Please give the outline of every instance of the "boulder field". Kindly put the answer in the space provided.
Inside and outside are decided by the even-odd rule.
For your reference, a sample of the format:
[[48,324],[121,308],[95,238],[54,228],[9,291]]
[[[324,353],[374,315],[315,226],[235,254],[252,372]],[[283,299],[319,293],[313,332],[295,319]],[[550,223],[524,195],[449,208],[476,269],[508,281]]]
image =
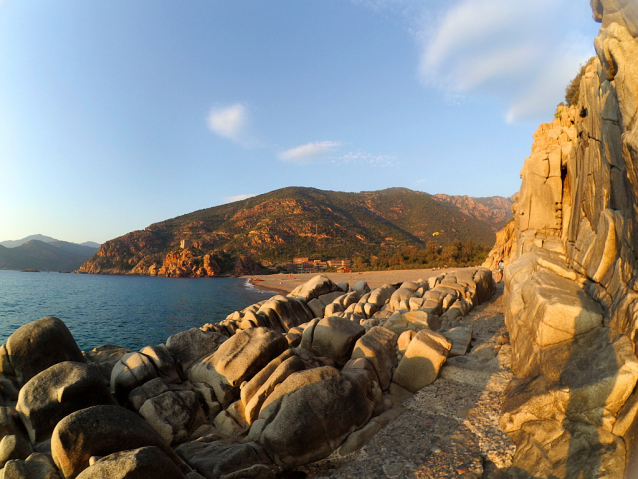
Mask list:
[[489,270],[474,267],[421,281],[387,284],[372,291],[365,282],[336,284],[324,276],[318,276],[286,296],[276,296],[230,315],[226,320],[175,334],[163,344],[132,351],[109,344],[87,352],[81,352],[63,321],[49,316],[18,328],[0,348],[0,478],[55,479],[270,478],[337,453],[349,454],[363,447],[377,432],[402,413],[401,402],[435,381],[447,357],[465,355],[473,335],[470,328],[460,325],[460,319],[475,306],[490,298],[496,289]]

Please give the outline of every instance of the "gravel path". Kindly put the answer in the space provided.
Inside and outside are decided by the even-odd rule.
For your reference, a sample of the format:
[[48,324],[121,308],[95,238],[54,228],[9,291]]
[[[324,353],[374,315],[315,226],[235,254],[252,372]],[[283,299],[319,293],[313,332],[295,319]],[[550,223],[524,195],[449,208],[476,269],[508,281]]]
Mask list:
[[470,353],[464,356],[449,359],[435,382],[404,402],[405,413],[382,430],[362,450],[344,457],[333,456],[289,474],[288,478],[457,478],[493,477],[496,469],[509,466],[515,446],[500,430],[498,424],[503,391],[511,378],[510,361],[511,348],[504,335],[506,331],[502,313],[502,301],[503,284],[501,283],[491,301],[476,308],[461,322],[474,328]]

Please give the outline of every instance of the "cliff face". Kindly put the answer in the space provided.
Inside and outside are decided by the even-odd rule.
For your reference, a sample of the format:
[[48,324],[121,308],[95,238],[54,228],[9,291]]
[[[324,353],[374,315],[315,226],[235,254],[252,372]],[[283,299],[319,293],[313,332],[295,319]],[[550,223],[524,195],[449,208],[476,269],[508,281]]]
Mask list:
[[242,271],[262,272],[249,258],[259,261],[289,261],[294,256],[316,256],[329,258],[377,254],[385,248],[399,248],[403,246],[423,246],[434,238],[443,245],[458,240],[487,245],[493,244],[495,232],[505,223],[510,200],[486,198],[478,200],[492,206],[492,214],[485,205],[463,196],[463,209],[452,201],[442,200],[427,194],[400,188],[360,193],[344,193],[305,188],[286,188],[245,200],[200,211],[151,225],[142,231],[136,231],[105,243],[94,257],[79,268],[81,272],[97,274],[141,274],[171,276],[211,276],[221,274],[238,274]]
[[632,0],[592,0],[594,18],[604,24],[595,43],[598,58],[589,65],[581,82],[579,105],[559,108],[555,120],[538,128],[530,157],[525,162],[521,173],[522,185],[515,208],[515,247],[505,271],[506,291],[505,317],[512,343],[512,365],[516,378],[509,384],[500,425],[518,445],[510,477],[636,477],[636,434],[638,430],[638,360],[636,350],[638,323],[638,54],[638,5]]

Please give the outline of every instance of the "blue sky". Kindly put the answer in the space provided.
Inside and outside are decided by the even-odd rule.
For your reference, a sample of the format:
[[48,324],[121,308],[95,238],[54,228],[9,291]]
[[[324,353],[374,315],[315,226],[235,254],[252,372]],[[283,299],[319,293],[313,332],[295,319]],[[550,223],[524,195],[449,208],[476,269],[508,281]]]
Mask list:
[[367,191],[399,186],[432,193],[478,196],[511,196],[520,186],[519,171],[531,148],[532,134],[540,122],[550,121],[566,85],[586,59],[594,54],[593,44],[599,25],[593,22],[588,4],[579,0],[281,0],[99,1],[0,0],[0,241],[39,233],[70,241],[104,241],[181,214],[292,185],[343,191]]

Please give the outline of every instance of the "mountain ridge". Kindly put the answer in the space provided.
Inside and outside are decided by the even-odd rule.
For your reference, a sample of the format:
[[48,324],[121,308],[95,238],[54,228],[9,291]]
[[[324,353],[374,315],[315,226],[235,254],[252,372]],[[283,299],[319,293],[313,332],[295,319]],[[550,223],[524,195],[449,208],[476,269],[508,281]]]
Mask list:
[[453,203],[423,192],[400,188],[354,193],[336,192],[303,187],[287,187],[243,200],[197,211],[152,224],[145,228],[106,242],[91,259],[80,268],[79,272],[106,274],[142,274],[175,276],[214,276],[233,268],[241,258],[252,258],[267,264],[289,260],[294,256],[317,256],[326,259],[351,256],[358,253],[374,254],[384,250],[409,246],[422,246],[433,240],[445,245],[456,240],[471,241],[489,246],[494,245],[495,233],[505,223],[495,218],[480,220],[464,212]]
[[29,269],[51,271],[73,271],[77,269],[96,252],[96,249],[60,241],[50,243],[33,239],[16,247],[7,247],[0,244],[0,269],[17,270]]

